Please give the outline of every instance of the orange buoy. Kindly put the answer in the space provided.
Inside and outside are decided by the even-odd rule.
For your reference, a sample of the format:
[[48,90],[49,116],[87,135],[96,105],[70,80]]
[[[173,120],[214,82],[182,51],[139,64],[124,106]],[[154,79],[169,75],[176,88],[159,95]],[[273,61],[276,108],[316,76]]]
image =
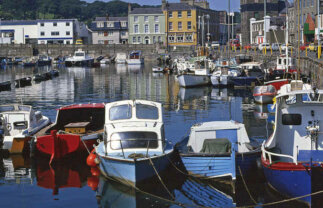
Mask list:
[[87,178],[87,183],[90,188],[91,186],[91,189],[95,191],[96,190],[97,190],[99,182],[99,178],[95,176],[92,176]]
[[94,150],[88,155],[90,156],[88,156],[86,161],[88,166],[93,167],[94,167],[98,164],[95,163],[96,155],[95,153],[94,155]]
[[92,176],[99,176],[100,175],[100,171],[98,167],[91,167],[91,172]]

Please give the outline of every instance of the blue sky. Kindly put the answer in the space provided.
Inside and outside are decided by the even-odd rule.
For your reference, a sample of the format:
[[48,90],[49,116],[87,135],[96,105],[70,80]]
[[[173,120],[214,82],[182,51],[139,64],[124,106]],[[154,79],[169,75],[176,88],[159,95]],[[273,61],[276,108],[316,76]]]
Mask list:
[[[228,8],[228,0],[207,0],[210,2],[210,6],[212,9],[219,10],[227,10]],[[161,0],[124,0],[122,1],[136,3],[140,4],[153,5],[159,5],[161,4]],[[239,11],[240,4],[240,0],[231,0],[231,10],[234,9],[235,11]],[[170,2],[178,2],[181,0],[167,0]],[[85,0],[88,2],[92,2],[95,0]],[[106,2],[111,1],[109,0],[100,0]]]

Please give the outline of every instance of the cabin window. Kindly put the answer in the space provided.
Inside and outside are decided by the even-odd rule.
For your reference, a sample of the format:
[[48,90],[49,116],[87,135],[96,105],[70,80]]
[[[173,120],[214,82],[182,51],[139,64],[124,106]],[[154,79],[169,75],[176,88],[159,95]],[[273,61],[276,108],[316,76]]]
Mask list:
[[84,56],[84,53],[76,53],[75,56]]
[[13,111],[14,111],[14,106],[1,106],[0,108],[0,112]]
[[139,131],[137,132],[123,132],[113,133],[111,136],[111,148],[115,150],[123,148],[123,149],[140,148],[157,148],[158,146],[158,137],[156,133],[152,132],[143,132]]
[[28,122],[26,121],[18,121],[13,123],[14,129],[19,130],[27,129],[28,127]]
[[31,108],[28,106],[18,106],[18,109],[21,111],[30,111]]
[[286,104],[290,105],[291,104],[295,104],[296,102],[296,95],[289,95],[286,99]]
[[283,114],[282,117],[282,124],[285,125],[301,125],[302,121],[302,117],[301,114]]
[[130,105],[118,105],[120,106],[115,106],[110,108],[109,115],[109,119],[111,120],[115,120],[130,119],[132,116],[132,106]]
[[141,104],[136,104],[136,117],[139,119],[154,119],[154,120],[158,119],[158,108],[154,106]]

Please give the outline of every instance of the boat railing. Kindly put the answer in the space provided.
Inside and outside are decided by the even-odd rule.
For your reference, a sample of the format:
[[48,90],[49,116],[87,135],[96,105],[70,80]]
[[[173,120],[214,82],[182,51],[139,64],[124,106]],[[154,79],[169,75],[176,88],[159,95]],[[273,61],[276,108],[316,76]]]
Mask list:
[[292,159],[293,163],[296,163],[294,164],[298,165],[297,159],[297,155],[295,153],[295,156],[280,154],[267,151],[264,146],[264,143],[263,143],[261,148],[262,152],[262,155],[264,159],[267,159],[268,156],[269,162],[271,165],[272,163],[272,156],[276,156],[281,157],[288,158]]
[[[161,139],[127,139],[123,140],[119,139],[120,140],[114,139],[112,140],[107,141],[106,145],[109,145],[107,144],[114,142],[118,142],[118,140],[120,144],[120,148],[122,152],[124,158],[126,158],[125,155],[124,149],[122,143],[122,141],[148,141],[147,144],[148,142],[146,149],[147,147],[146,153],[146,157],[148,157],[148,154],[150,146],[150,141],[155,141],[159,142],[160,141],[164,141]],[[142,149],[144,147],[138,147],[138,149]],[[165,149],[163,146],[162,150],[163,148],[163,152],[164,154],[164,149]]]

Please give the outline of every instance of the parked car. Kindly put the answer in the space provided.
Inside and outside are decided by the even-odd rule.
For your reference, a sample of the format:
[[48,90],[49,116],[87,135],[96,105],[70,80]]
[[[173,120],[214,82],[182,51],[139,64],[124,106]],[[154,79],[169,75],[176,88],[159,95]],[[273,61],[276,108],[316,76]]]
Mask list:
[[278,43],[274,43],[271,45],[272,51],[278,51],[280,47],[280,44]]
[[311,51],[316,51],[316,47],[314,43],[311,43],[308,45],[308,49]]
[[263,50],[263,48],[266,48],[266,50],[270,50],[270,44],[268,43],[262,43],[260,44],[259,44],[258,48],[259,50]]
[[300,46],[300,50],[302,51],[306,50],[306,49],[308,46],[308,44],[304,44]]
[[[281,47],[282,51],[285,51],[287,47],[286,48],[286,44],[282,44]],[[294,47],[290,45],[288,45],[288,50],[290,51],[292,48],[294,51]]]
[[250,44],[248,44],[244,46],[244,49],[247,50],[251,50],[252,49],[252,45]]

